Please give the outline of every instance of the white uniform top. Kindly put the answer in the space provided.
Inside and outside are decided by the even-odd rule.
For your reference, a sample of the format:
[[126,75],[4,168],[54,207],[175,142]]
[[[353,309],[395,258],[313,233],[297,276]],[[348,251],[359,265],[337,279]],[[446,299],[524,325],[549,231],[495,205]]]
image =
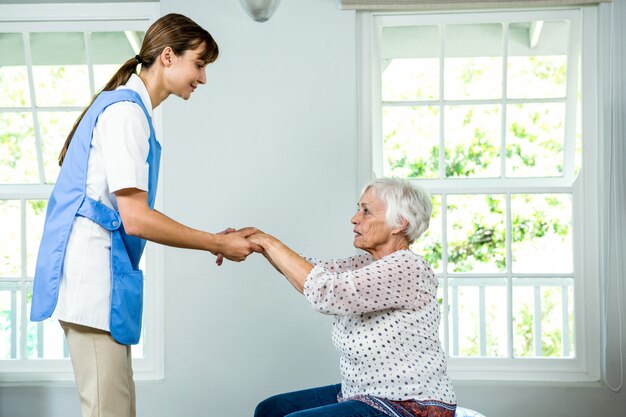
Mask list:
[[[94,129],[88,164],[86,191],[88,196],[112,208],[117,210],[117,201],[114,192],[127,187],[148,191],[149,168],[147,161],[150,131],[148,122],[144,113],[140,106],[131,102],[118,102],[105,109],[99,117]],[[110,250],[111,240],[110,232],[89,219],[77,216],[74,221],[67,246],[60,285],[57,305],[52,317],[64,321],[109,331],[110,296],[111,290]],[[148,91],[140,78],[134,73],[127,83],[119,88],[126,88],[137,91],[152,118],[152,106]]]
[[360,396],[372,396],[396,401],[411,400],[436,400],[451,404],[456,404],[455,393],[450,380],[446,373],[447,363],[446,356],[441,347],[438,333],[440,316],[437,294],[438,282],[427,262],[420,256],[408,250],[401,250],[377,260],[367,253],[342,260],[323,262],[309,259],[315,266],[308,275],[304,287],[304,295],[316,311],[335,316],[333,327],[333,341],[341,356],[342,390],[343,401]]

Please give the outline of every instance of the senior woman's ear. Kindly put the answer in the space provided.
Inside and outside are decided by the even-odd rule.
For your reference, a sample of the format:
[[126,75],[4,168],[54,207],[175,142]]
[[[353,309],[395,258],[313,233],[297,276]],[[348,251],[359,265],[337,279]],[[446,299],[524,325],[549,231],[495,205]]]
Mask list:
[[402,218],[400,224],[400,226],[393,228],[392,231],[393,234],[404,234],[407,229],[408,225],[408,221],[406,219]]

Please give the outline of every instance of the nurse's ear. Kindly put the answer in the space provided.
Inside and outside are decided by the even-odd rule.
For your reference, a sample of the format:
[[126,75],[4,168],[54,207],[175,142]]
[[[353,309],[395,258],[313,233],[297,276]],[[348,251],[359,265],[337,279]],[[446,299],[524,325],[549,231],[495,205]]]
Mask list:
[[162,64],[166,67],[167,67],[171,66],[174,61],[175,56],[174,52],[170,46],[164,48],[160,55],[160,60]]

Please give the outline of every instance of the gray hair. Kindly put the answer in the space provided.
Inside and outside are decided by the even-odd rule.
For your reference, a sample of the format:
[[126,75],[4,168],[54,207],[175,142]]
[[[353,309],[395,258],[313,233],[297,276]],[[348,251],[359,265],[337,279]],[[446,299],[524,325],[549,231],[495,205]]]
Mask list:
[[405,236],[409,242],[411,244],[423,234],[428,228],[432,211],[432,205],[429,193],[421,187],[406,180],[395,178],[380,178],[372,181],[364,186],[361,192],[361,197],[370,189],[372,194],[384,202],[386,209],[386,223],[393,228],[400,227],[404,218],[408,224],[404,231]]

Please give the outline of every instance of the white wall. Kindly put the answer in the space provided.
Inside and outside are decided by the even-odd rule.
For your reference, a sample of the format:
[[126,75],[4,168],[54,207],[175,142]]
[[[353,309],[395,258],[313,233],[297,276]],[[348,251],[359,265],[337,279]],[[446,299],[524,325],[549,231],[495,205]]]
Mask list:
[[[190,16],[213,33],[222,51],[219,61],[209,66],[207,85],[199,89],[188,103],[174,97],[164,104],[164,212],[192,226],[214,231],[251,224],[276,235],[300,252],[321,257],[352,255],[350,221],[357,193],[355,13],[339,10],[338,0],[284,0],[273,18],[264,24],[253,23],[234,0],[162,0],[162,13],[176,11]],[[218,269],[209,254],[167,248],[165,262],[165,381],[137,384],[139,417],[203,416],[250,417],[257,402],[273,393],[338,382],[338,361],[330,340],[330,319],[313,312],[302,298],[257,255],[242,264],[227,264]],[[479,409],[489,417],[555,416],[594,417],[626,414],[626,393],[614,394],[600,385],[513,384],[464,382],[456,384],[460,405]],[[79,417],[80,411],[74,387],[6,387],[0,390],[0,417]],[[613,354],[610,365],[618,365]]]
[[[163,14],[174,11],[189,15],[213,34],[221,49],[220,59],[207,70],[208,81],[188,103],[174,98],[164,105],[164,211],[180,221],[208,230],[253,225],[274,234],[299,251],[315,256],[352,255],[350,218],[356,201],[356,86],[354,13],[340,11],[335,0],[283,1],[273,18],[262,25],[251,20],[235,1],[168,1],[161,2]],[[330,341],[330,319],[314,313],[303,298],[258,255],[243,263],[214,267],[212,255],[169,249],[166,256],[166,383],[139,389],[139,408],[143,416],[198,415],[250,416],[257,402],[272,393],[336,381],[339,376],[336,355]]]

